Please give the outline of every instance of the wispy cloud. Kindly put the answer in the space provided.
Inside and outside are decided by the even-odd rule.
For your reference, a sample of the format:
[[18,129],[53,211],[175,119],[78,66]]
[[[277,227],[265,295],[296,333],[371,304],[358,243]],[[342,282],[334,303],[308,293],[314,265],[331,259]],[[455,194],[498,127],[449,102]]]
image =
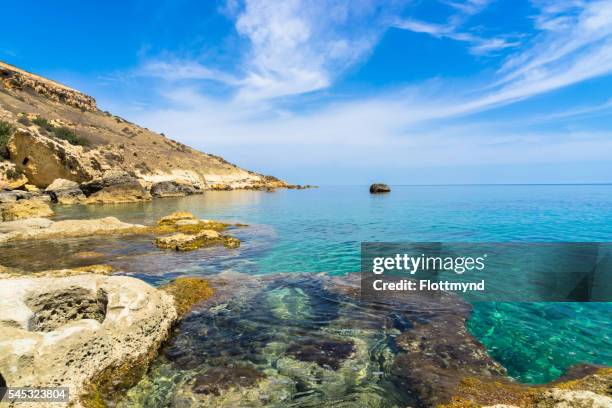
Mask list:
[[486,38],[466,32],[460,31],[455,24],[434,24],[416,20],[405,19],[399,20],[394,24],[394,27],[415,32],[428,34],[437,38],[447,38],[458,41],[470,43],[470,52],[475,55],[482,55],[489,54],[495,51],[518,46],[520,42],[501,37],[493,38]]
[[436,24],[413,19],[399,19],[394,23],[394,27],[415,32],[428,34],[437,38],[446,38],[458,41],[465,42],[470,44],[469,51],[475,55],[485,55],[493,53],[497,51],[518,46],[520,43],[515,36],[500,36],[489,38],[475,34],[464,28],[463,26],[470,17],[483,11],[491,2],[490,0],[468,0],[463,2],[455,1],[446,1],[441,1],[452,8],[456,12],[449,16],[446,23],[442,24]]

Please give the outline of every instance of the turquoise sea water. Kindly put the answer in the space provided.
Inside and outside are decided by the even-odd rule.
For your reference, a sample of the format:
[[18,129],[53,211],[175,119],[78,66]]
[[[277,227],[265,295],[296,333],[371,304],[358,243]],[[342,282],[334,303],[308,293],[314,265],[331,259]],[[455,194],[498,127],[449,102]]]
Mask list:
[[[112,215],[126,221],[149,223],[173,210],[188,210],[203,218],[239,221],[250,226],[231,231],[244,242],[239,251],[229,254],[225,249],[211,248],[184,254],[152,252],[150,239],[134,239],[128,243],[108,238],[47,243],[44,251],[39,251],[36,243],[26,246],[8,246],[1,257],[0,264],[43,269],[49,267],[51,257],[56,264],[70,264],[63,254],[93,249],[107,255],[112,263],[128,273],[158,284],[180,275],[206,275],[228,270],[252,274],[270,274],[280,272],[325,272],[336,276],[360,270],[360,244],[363,240],[392,242],[427,241],[455,242],[612,241],[612,185],[512,186],[393,186],[392,194],[370,195],[365,186],[324,187],[306,190],[281,190],[271,193],[246,191],[212,192],[199,196],[123,205],[62,207],[57,218],[95,217]],[[559,376],[571,365],[584,362],[612,365],[612,304],[526,303],[477,303],[468,324],[469,329],[508,370],[509,374],[524,382],[537,383],[549,381]]]

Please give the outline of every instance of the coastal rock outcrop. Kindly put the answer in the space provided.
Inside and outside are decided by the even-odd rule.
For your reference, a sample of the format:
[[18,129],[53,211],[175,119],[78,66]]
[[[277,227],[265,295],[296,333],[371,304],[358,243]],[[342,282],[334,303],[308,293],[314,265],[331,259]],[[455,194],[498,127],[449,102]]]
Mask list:
[[97,399],[97,393],[109,386],[108,378],[123,382],[120,376],[129,372],[142,374],[162,343],[168,336],[177,316],[172,296],[137,279],[129,277],[87,274],[60,278],[19,278],[3,280],[0,288],[0,373],[8,386],[70,387],[71,406],[89,406],[85,401]]
[[126,171],[107,171],[103,176],[88,182],[80,184],[80,188],[87,197],[86,201],[89,203],[116,203],[133,202],[151,199],[151,196],[137,179]]
[[369,190],[371,194],[386,193],[390,192],[391,191],[390,187],[386,184],[380,183],[375,183],[370,186]]
[[45,193],[49,194],[53,202],[64,204],[76,204],[84,202],[85,198],[86,198],[83,192],[79,187],[78,183],[70,180],[62,179],[56,179],[45,189]]
[[37,200],[18,200],[14,202],[0,204],[0,221],[12,221],[38,217],[51,217],[54,213],[49,206],[49,205],[44,202]]
[[84,181],[90,179],[91,175],[88,170],[82,146],[71,146],[68,142],[51,138],[43,135],[34,129],[20,128],[16,129],[8,145],[11,161],[19,165],[22,169],[29,182],[41,188],[45,188],[58,178],[76,181]]
[[196,217],[192,213],[184,211],[180,211],[161,218],[157,222],[158,226],[156,229],[158,233],[171,233],[173,234],[158,237],[154,240],[154,244],[158,247],[164,249],[171,249],[179,251],[190,251],[205,246],[221,244],[228,248],[236,248],[240,246],[240,239],[226,235],[220,233],[230,225],[228,224],[210,220],[201,220]]
[[150,194],[154,197],[173,197],[184,196],[188,195],[199,194],[203,192],[199,187],[192,184],[186,181],[180,180],[169,180],[155,183],[151,186]]
[[55,222],[48,220],[41,221],[37,218],[27,220],[7,222],[2,224],[4,229],[11,229],[5,233],[0,233],[0,243],[28,239],[62,238],[121,233],[134,233],[147,231],[147,227],[136,224],[124,223],[114,217],[105,217],[107,218],[84,220],[64,220]]
[[[15,129],[8,144],[8,153],[1,149],[0,160],[7,159],[36,187],[45,188],[58,178],[84,183],[100,178],[109,170],[118,170],[130,173],[144,185],[148,187],[160,183],[154,190],[159,197],[195,193],[220,186],[230,189],[263,189],[290,186],[284,181],[243,169],[215,155],[200,152],[166,136],[130,122],[109,112],[98,110],[94,98],[66,86],[7,64],[0,62],[0,122]],[[119,192],[112,196],[122,196],[121,201],[136,199],[148,199],[147,195]],[[116,201],[110,194],[101,193],[90,203]],[[17,183],[23,183],[25,178],[11,179],[11,189]],[[182,180],[193,186],[183,185]],[[0,169],[0,179],[4,179]]]

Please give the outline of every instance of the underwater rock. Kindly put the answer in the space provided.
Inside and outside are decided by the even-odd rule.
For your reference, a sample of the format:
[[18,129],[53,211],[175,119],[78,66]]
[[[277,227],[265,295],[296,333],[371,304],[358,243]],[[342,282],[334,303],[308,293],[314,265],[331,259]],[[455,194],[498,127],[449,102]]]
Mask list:
[[331,339],[304,339],[291,344],[285,352],[301,361],[310,362],[314,362],[324,368],[329,368],[333,370],[338,370],[343,362],[353,354],[354,350],[354,346],[353,342],[349,340]]
[[196,376],[193,388],[195,393],[204,394],[212,394],[216,396],[220,396],[222,392],[228,389],[236,387],[249,387],[254,385],[266,376],[256,369],[246,365],[227,365],[229,366],[213,367],[207,370],[203,373]]
[[387,193],[391,191],[390,187],[388,185],[381,183],[375,183],[371,185],[369,190],[371,194],[383,193]]
[[175,305],[179,317],[183,316],[191,310],[193,306],[209,298],[213,295],[214,291],[207,280],[196,277],[179,277],[169,284],[159,287],[174,297]]
[[71,405],[83,407],[85,401],[95,397],[86,393],[112,393],[114,386],[122,381],[121,374],[136,368],[144,370],[170,332],[171,327],[177,316],[172,297],[137,279],[121,276],[108,276],[88,274],[59,278],[20,278],[3,280],[0,289],[0,370],[8,386],[21,387],[35,385],[41,387],[65,386],[70,388]]

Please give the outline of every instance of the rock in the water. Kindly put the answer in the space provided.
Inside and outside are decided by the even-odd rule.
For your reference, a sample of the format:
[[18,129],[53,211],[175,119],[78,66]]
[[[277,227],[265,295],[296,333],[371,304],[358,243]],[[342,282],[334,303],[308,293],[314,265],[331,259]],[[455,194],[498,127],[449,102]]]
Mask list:
[[62,179],[55,179],[44,191],[51,196],[52,201],[62,204],[75,204],[82,203],[86,198],[83,192],[79,187],[78,183],[70,180]]
[[160,237],[155,240],[155,245],[160,248],[165,249],[173,249],[179,251],[187,251],[194,250],[203,246],[222,242],[222,236],[217,231],[211,230],[203,230],[195,234],[189,234],[179,233],[168,236]]
[[375,183],[370,186],[370,193],[374,194],[381,193],[386,193],[391,191],[390,187],[388,185],[381,183]]
[[12,232],[29,229],[36,229],[47,228],[51,226],[54,222],[46,218],[28,218],[21,220],[9,221],[0,223],[0,234]]
[[88,274],[61,278],[21,278],[4,280],[0,288],[0,371],[6,383],[13,387],[22,387],[35,385],[39,387],[70,387],[71,406],[83,406],[84,399],[96,399],[95,395],[85,395],[89,389],[112,392],[113,385],[123,382],[119,375],[128,372],[143,372],[161,344],[166,340],[177,315],[172,297],[137,279],[123,276],[108,276]]
[[177,221],[186,220],[197,220],[194,214],[186,211],[179,211],[170,214],[161,218],[156,223],[161,226],[166,225],[174,225]]
[[158,182],[153,184],[151,188],[151,195],[154,197],[173,197],[190,195],[202,193],[202,190],[198,187],[186,181],[180,180],[169,180]]
[[102,219],[80,220],[64,220],[50,223],[46,226],[41,226],[38,222],[35,226],[23,221],[21,225],[17,224],[13,224],[13,230],[4,234],[0,234],[0,243],[19,240],[30,239],[40,239],[62,237],[81,237],[95,235],[119,233],[132,233],[146,231],[147,227],[136,224],[124,223],[114,217],[107,217]]
[[145,189],[138,179],[126,172],[120,171],[108,171],[101,177],[80,185],[81,189],[87,197],[87,203],[116,203],[133,202],[152,199],[150,195]]
[[17,202],[11,203],[0,204],[0,209],[1,221],[11,221],[37,217],[48,217],[53,215],[54,213],[46,203],[36,200],[18,200]]

